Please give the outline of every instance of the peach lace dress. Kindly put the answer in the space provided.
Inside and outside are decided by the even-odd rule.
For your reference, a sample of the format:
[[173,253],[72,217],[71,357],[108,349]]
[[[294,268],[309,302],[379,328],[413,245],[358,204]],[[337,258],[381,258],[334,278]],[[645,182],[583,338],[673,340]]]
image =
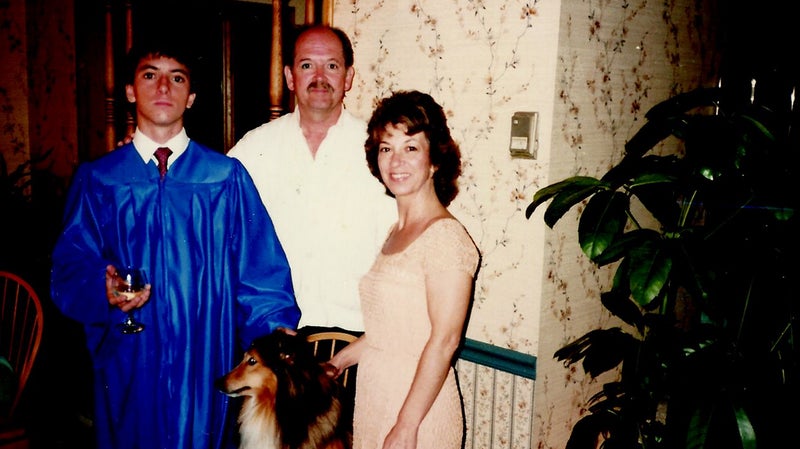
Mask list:
[[[427,315],[425,276],[436,276],[437,272],[458,269],[474,277],[477,268],[479,253],[468,233],[457,219],[445,218],[434,222],[402,252],[390,254],[379,253],[371,269],[360,281],[360,291],[367,343],[358,366],[354,418],[354,449],[380,449],[386,436],[393,425],[410,388],[420,356],[431,330],[430,320]],[[418,435],[418,449],[461,449],[464,429],[463,413],[455,370],[451,367],[440,393],[422,423]]]

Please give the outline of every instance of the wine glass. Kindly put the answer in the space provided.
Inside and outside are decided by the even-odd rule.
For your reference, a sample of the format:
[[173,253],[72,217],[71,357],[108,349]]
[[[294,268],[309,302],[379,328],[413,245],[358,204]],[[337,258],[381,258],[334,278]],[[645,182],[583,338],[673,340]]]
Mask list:
[[[144,273],[141,269],[129,266],[118,268],[114,281],[114,288],[116,293],[127,298],[128,301],[136,296],[144,289],[146,282]],[[117,325],[123,334],[129,334],[141,332],[144,328],[144,324],[140,323],[135,319],[133,309],[127,313],[125,320],[121,323]]]

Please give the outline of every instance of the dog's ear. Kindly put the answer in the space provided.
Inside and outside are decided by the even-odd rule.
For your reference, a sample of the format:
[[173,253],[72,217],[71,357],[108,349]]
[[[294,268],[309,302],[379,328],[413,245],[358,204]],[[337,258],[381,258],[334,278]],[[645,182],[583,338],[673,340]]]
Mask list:
[[279,358],[284,362],[289,365],[293,365],[295,362],[295,355],[292,353],[285,351],[281,351],[279,354]]
[[277,350],[278,358],[284,363],[288,365],[294,365],[298,348],[298,343],[301,339],[301,337],[280,331],[276,331],[272,334],[275,338],[275,346]]

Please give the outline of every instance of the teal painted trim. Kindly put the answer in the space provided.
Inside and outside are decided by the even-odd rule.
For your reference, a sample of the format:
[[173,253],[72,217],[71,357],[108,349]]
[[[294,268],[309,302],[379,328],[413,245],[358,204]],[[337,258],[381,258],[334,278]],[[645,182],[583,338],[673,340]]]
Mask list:
[[536,380],[536,357],[531,355],[525,354],[508,349],[495,346],[475,340],[467,338],[459,354],[459,358],[468,361],[530,379]]

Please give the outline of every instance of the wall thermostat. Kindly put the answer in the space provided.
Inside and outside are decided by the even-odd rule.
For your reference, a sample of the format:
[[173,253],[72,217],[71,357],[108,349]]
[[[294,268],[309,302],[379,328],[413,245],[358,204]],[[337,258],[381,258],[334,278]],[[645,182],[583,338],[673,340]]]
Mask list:
[[511,124],[510,153],[512,157],[535,159],[538,145],[537,127],[538,117],[538,112],[515,112],[512,117]]

